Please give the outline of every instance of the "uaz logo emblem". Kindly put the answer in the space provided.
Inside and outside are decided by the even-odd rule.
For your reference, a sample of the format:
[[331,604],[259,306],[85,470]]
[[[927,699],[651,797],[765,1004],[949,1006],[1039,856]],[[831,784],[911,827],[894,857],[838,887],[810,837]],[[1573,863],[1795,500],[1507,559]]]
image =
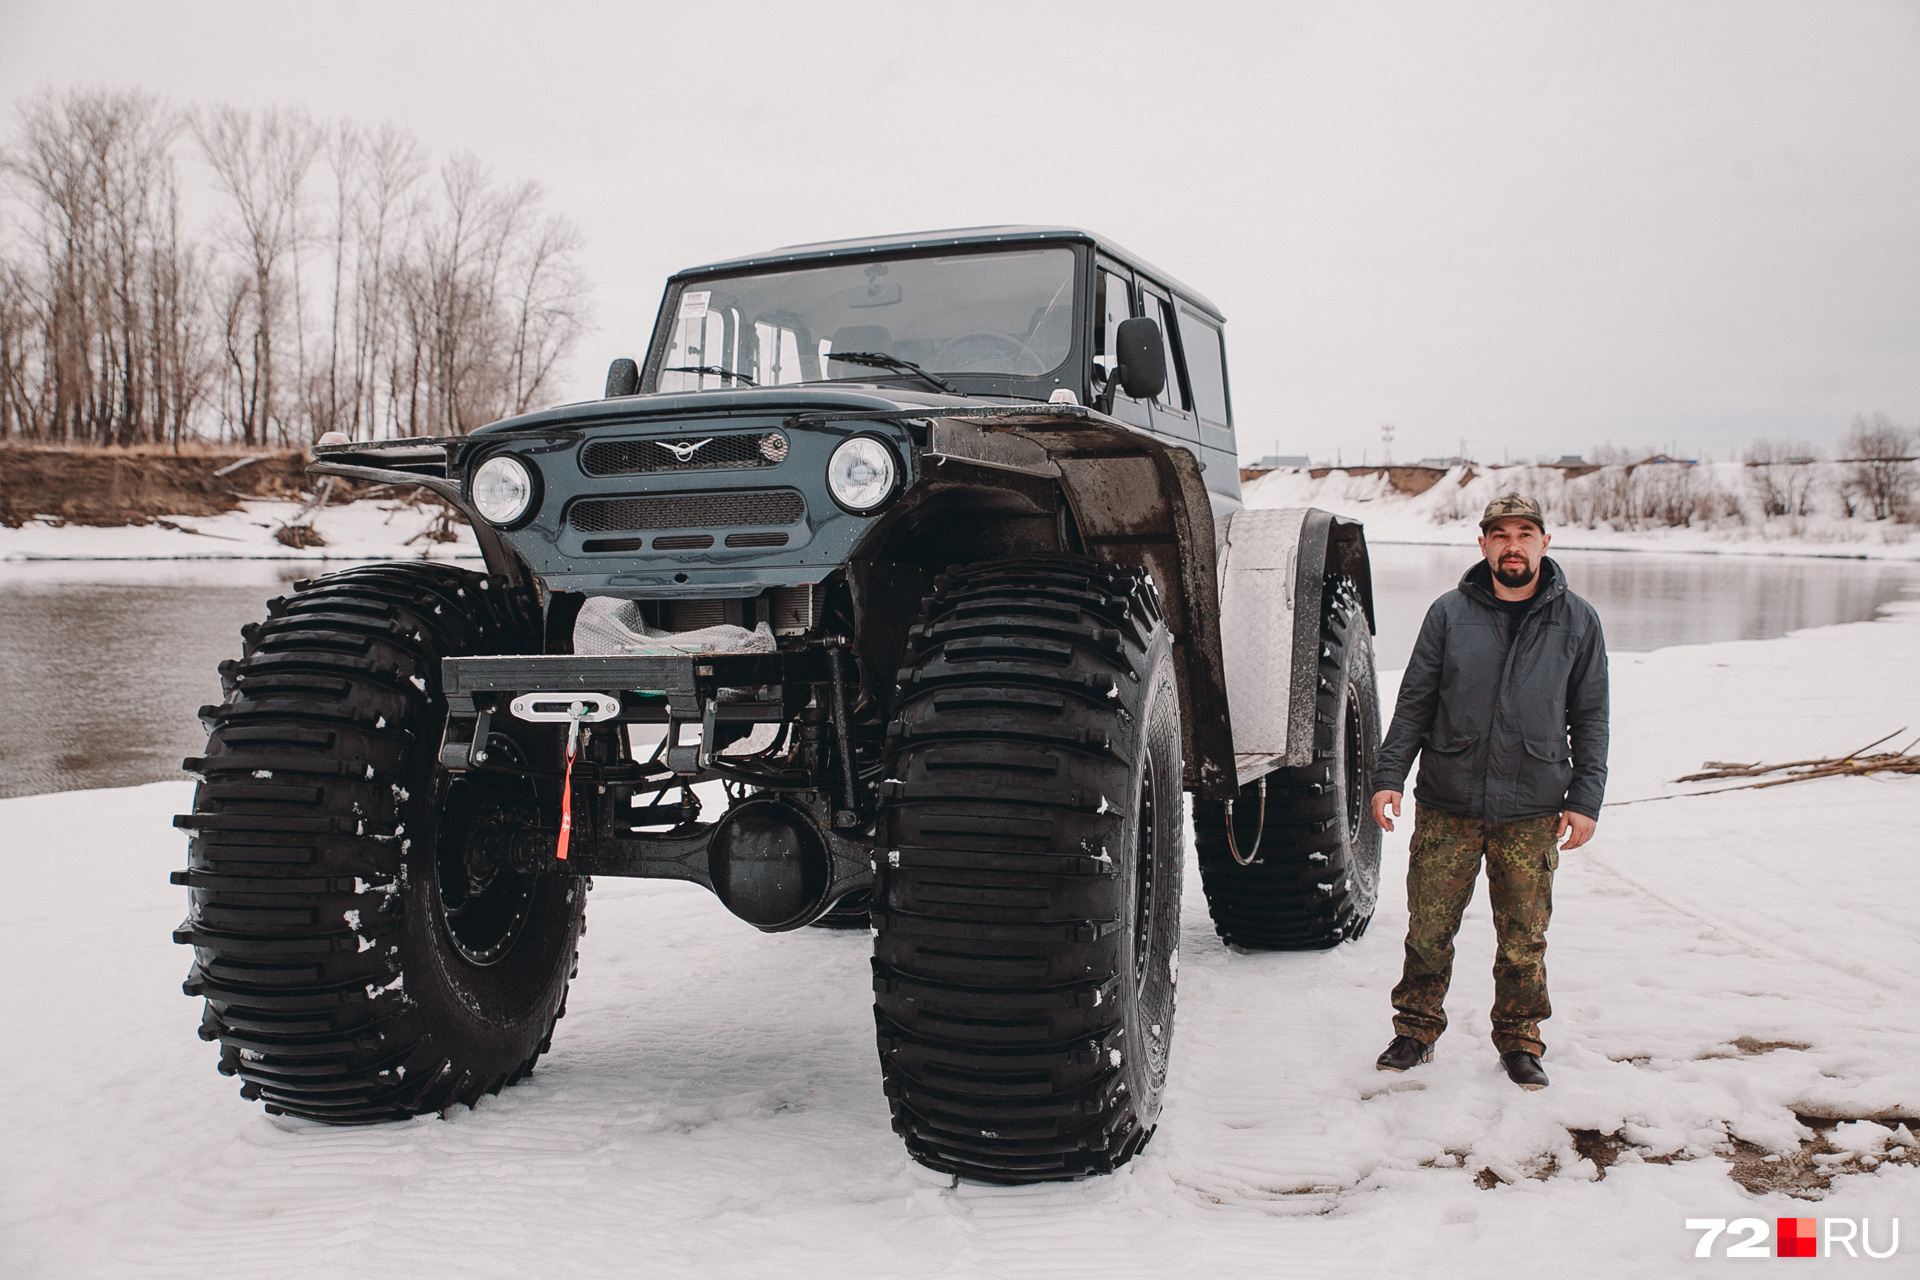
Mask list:
[[671,453],[677,461],[684,463],[690,460],[695,452],[711,441],[712,437],[695,442],[680,443],[663,441],[654,441],[657,445]]

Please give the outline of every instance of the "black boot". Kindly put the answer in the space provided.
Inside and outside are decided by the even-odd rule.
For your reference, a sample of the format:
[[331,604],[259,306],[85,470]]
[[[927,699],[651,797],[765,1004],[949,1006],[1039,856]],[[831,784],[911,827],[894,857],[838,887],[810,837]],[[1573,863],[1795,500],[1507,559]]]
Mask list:
[[1409,1036],[1397,1035],[1376,1061],[1377,1068],[1384,1071],[1403,1072],[1414,1066],[1431,1061],[1433,1056],[1431,1045]]
[[1528,1051],[1516,1050],[1503,1053],[1501,1059],[1511,1080],[1524,1089],[1537,1090],[1548,1087],[1549,1079],[1542,1067],[1538,1056]]

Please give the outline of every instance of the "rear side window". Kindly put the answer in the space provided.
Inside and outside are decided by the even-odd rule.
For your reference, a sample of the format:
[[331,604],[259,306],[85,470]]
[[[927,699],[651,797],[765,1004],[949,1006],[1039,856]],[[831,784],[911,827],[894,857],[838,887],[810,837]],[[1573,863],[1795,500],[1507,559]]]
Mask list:
[[1193,401],[1199,417],[1210,424],[1226,430],[1230,423],[1222,333],[1212,323],[1183,307],[1179,311],[1179,323]]

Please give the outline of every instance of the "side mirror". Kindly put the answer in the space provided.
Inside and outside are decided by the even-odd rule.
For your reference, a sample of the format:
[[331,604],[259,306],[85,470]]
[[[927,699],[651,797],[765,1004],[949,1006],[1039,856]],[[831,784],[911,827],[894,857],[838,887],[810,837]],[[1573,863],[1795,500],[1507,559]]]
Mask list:
[[1163,338],[1156,322],[1149,317],[1135,317],[1121,322],[1117,329],[1115,346],[1116,378],[1125,394],[1134,399],[1150,399],[1160,394],[1166,386],[1167,376]]
[[636,362],[630,358],[619,358],[612,361],[609,367],[605,390],[605,398],[625,397],[637,394],[639,386],[639,371]]

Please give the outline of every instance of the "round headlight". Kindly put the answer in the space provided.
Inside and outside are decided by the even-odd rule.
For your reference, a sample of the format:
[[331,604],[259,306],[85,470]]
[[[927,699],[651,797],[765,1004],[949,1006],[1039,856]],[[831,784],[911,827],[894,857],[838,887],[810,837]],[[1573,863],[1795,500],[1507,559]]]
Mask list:
[[870,436],[857,436],[845,440],[831,455],[827,470],[828,485],[835,499],[850,510],[863,512],[875,509],[891,496],[896,486],[898,467],[893,452],[882,441]]
[[526,514],[534,498],[534,479],[529,467],[518,458],[508,455],[496,455],[482,463],[474,473],[470,490],[474,508],[488,521],[497,525],[511,525]]

